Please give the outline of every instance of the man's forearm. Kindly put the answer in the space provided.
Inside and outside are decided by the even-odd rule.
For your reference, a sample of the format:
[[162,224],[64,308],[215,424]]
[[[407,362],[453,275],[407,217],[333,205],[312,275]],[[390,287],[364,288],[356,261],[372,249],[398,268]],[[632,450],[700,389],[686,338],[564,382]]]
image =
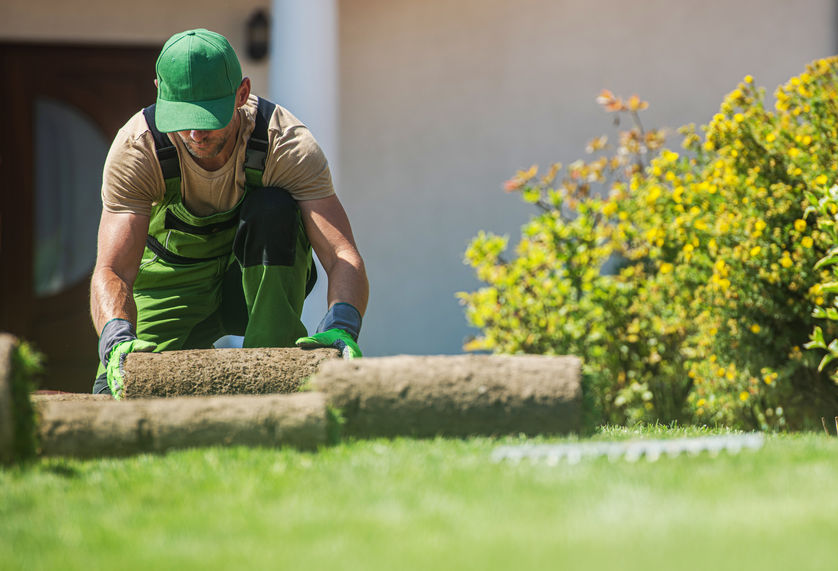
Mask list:
[[363,315],[366,309],[369,293],[369,287],[364,265],[359,255],[354,254],[339,256],[330,268],[325,268],[328,276],[328,286],[327,299],[329,308],[336,303],[342,302],[351,304]]
[[101,333],[102,329],[109,320],[117,318],[124,319],[136,325],[137,315],[136,305],[133,298],[133,288],[114,272],[106,269],[96,269],[91,282],[91,315],[97,334]]

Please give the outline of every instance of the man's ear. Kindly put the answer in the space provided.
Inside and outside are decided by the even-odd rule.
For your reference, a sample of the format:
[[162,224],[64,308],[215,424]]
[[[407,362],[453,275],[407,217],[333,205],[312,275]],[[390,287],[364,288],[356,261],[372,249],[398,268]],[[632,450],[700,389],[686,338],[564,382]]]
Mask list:
[[236,106],[237,108],[242,106],[246,103],[251,92],[251,82],[249,77],[244,77],[237,91],[236,96]]
[[155,77],[154,82],[155,88],[159,88],[158,83],[157,77],[156,79]]

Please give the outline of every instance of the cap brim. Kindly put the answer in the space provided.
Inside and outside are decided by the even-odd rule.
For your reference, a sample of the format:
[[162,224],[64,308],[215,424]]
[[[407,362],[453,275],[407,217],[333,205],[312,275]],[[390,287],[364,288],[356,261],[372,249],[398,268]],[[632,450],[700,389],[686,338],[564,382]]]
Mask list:
[[233,95],[216,100],[192,102],[172,101],[157,99],[155,110],[155,122],[158,130],[165,133],[188,130],[215,130],[225,128],[233,117],[235,101],[235,93]]

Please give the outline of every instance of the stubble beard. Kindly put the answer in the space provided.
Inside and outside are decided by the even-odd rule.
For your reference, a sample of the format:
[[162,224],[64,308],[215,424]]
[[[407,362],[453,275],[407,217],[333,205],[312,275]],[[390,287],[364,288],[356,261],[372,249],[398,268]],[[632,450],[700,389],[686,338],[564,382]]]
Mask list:
[[217,142],[211,146],[204,149],[198,148],[196,147],[194,142],[187,138],[181,138],[182,141],[189,154],[195,158],[200,159],[208,159],[216,157],[223,149],[228,139],[225,138]]

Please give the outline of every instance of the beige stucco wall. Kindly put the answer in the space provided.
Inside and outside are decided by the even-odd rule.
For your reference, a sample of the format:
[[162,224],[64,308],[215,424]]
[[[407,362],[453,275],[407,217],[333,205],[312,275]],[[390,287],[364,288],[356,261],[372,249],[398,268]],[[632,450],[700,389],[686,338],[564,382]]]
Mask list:
[[0,5],[0,41],[59,42],[88,44],[107,43],[161,46],[172,34],[186,29],[204,27],[225,35],[239,54],[244,74],[251,77],[257,92],[264,93],[267,89],[267,62],[252,63],[245,55],[245,23],[256,8],[270,8],[270,0],[240,0],[233,2],[218,0],[147,0],[140,2],[127,2],[123,0],[1,0]]
[[501,190],[501,183],[521,167],[580,158],[587,139],[611,131],[610,118],[599,111],[593,99],[603,87],[625,95],[637,93],[651,102],[647,125],[676,127],[687,122],[705,123],[728,92],[748,73],[770,89],[800,71],[811,59],[832,54],[836,44],[834,0],[561,0],[427,0],[412,2],[381,0],[341,0],[340,5],[340,189],[371,276],[371,297],[361,343],[371,354],[457,352],[469,332],[454,293],[479,285],[461,261],[468,240],[482,228],[515,236],[531,210]]

